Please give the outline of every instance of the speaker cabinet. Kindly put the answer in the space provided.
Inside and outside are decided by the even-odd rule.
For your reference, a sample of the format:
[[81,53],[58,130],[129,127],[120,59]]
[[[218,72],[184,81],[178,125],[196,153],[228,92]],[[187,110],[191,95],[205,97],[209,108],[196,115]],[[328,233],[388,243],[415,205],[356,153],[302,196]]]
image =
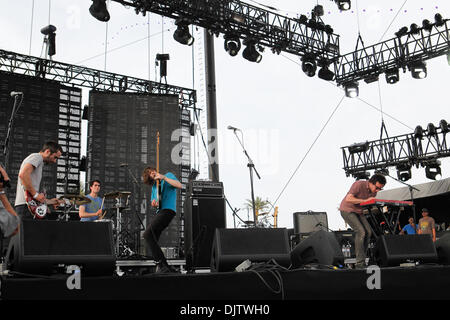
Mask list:
[[78,265],[83,275],[113,275],[116,260],[113,241],[112,226],[107,222],[54,221],[42,220],[23,220],[20,225],[19,233],[12,238],[7,252],[7,265],[10,270],[24,273],[37,274],[49,274],[57,272],[59,268],[70,265]]
[[408,261],[418,261],[423,263],[432,262],[437,262],[438,260],[437,252],[431,236],[428,234],[423,234],[419,235],[384,235],[379,238],[376,245],[375,256],[378,266],[395,266]]
[[186,265],[187,270],[191,270],[199,268],[209,268],[210,266],[212,247],[214,235],[216,228],[226,228],[225,202],[224,198],[206,197],[187,197],[185,201],[185,208],[184,212],[185,222],[184,237]]
[[211,261],[211,270],[216,272],[229,271],[233,271],[239,264],[248,259],[252,262],[266,262],[273,259],[279,264],[285,267],[290,267],[290,249],[287,229],[283,228],[272,229],[260,228],[253,228],[249,229],[216,229],[213,245],[213,249]]
[[292,266],[297,268],[307,264],[336,265],[344,265],[344,257],[340,246],[334,234],[334,233],[321,230],[313,233],[308,237],[302,241],[292,250],[291,255]]
[[450,264],[450,233],[447,232],[439,238],[436,242],[435,244],[439,261],[439,263],[443,264],[448,265]]
[[293,213],[293,220],[295,233],[300,234],[309,234],[321,230],[328,230],[328,221],[326,212],[318,212],[308,211],[306,212],[297,212]]

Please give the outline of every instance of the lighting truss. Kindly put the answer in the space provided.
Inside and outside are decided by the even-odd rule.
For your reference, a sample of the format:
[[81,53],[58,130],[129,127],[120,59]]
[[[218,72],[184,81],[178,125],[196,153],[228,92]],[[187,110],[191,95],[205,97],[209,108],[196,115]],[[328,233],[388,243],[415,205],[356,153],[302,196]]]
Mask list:
[[134,7],[137,14],[150,12],[175,19],[183,19],[193,24],[207,29],[216,34],[234,34],[243,39],[252,39],[257,41],[259,45],[271,48],[273,52],[280,53],[281,51],[301,56],[309,52],[328,62],[336,61],[339,56],[339,36],[327,31],[323,24],[315,24],[314,28],[306,25],[308,21],[305,15],[302,19],[293,19],[235,0],[200,0],[196,1],[182,0],[112,0],[125,6]]
[[423,136],[419,137],[413,133],[371,141],[364,143],[364,148],[354,149],[355,144],[351,146],[342,147],[344,167],[347,176],[353,175],[354,176],[359,172],[374,169],[384,169],[390,166],[413,165],[417,167],[426,165],[431,162],[436,161],[436,159],[450,156],[450,147],[447,143],[447,134],[450,132],[439,127],[432,132],[427,129],[423,130]]
[[76,86],[85,87],[100,91],[123,92],[147,93],[162,94],[173,94],[179,96],[180,104],[183,107],[190,108],[196,101],[195,90],[165,84],[104,71],[59,62],[30,56],[8,51],[0,50],[0,71],[3,71],[31,76],[44,79],[55,80],[67,84],[72,84]]
[[410,63],[416,61],[424,61],[439,56],[447,54],[450,48],[450,41],[448,25],[448,20],[441,26],[432,25],[430,31],[420,28],[418,33],[407,33],[401,36],[369,46],[341,56],[334,64],[337,84],[342,85],[348,82],[377,77],[379,75],[389,70],[402,68],[404,72]]

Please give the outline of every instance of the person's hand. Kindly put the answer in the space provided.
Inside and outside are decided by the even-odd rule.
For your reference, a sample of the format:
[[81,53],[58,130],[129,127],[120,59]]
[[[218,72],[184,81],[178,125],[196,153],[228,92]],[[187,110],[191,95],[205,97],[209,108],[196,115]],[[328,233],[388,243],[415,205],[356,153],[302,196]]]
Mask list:
[[99,209],[96,213],[96,214],[99,218],[101,216],[103,212],[102,213],[102,209]]
[[152,200],[151,205],[153,207],[158,207],[158,201],[154,200]]
[[156,173],[155,175],[155,179],[162,180],[166,179],[165,178],[165,176],[159,173]]
[[46,198],[44,194],[43,193],[39,193],[37,197],[35,199],[40,202],[43,203],[45,202]]

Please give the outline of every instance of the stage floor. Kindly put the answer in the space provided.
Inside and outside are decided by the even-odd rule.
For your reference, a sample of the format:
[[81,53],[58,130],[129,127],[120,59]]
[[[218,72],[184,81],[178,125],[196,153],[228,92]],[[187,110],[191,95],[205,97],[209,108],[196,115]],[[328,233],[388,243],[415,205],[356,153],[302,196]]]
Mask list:
[[[418,265],[420,266],[358,269],[334,269],[311,267],[292,270],[270,267],[240,272],[212,272],[160,274],[142,272],[152,266],[153,261],[145,261],[138,265],[124,261],[117,261],[118,268],[114,275],[93,277],[80,275],[79,288],[69,289],[68,284],[69,275],[61,274],[48,277],[21,277],[9,275],[1,277],[1,300],[157,300],[200,301],[312,300],[373,299],[417,300],[432,299],[450,299],[450,266],[438,265]],[[183,265],[183,261],[172,262],[173,265]],[[130,272],[132,264],[134,272]]]

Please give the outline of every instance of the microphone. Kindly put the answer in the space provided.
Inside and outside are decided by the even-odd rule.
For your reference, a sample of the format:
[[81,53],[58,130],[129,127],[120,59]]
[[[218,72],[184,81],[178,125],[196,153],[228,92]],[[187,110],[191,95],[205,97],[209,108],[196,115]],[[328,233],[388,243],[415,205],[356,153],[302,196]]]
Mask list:
[[119,167],[120,165],[120,167],[124,167],[128,166],[128,163],[120,163]]
[[239,131],[241,130],[237,128],[229,125],[227,128],[227,129],[237,131],[235,130]]
[[23,92],[18,92],[12,91],[10,94],[11,97],[13,97],[17,95],[23,95]]

